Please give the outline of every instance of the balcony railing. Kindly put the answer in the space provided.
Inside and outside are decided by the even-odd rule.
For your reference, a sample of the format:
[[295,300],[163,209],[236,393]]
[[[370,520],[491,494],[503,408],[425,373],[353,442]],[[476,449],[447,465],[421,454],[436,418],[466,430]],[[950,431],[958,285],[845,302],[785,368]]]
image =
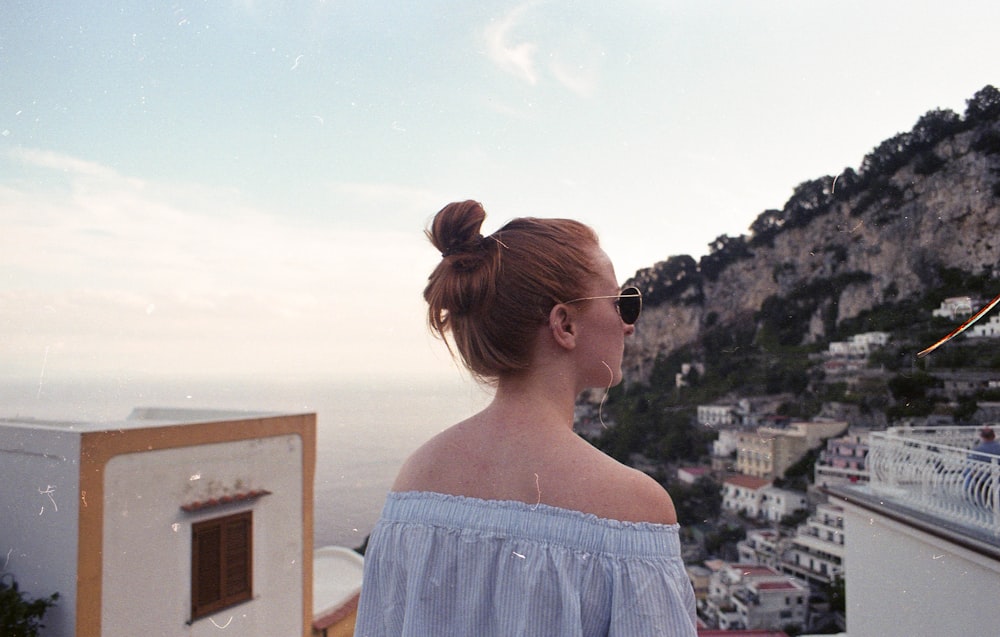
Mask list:
[[1000,457],[972,453],[970,448],[975,440],[976,427],[938,427],[910,428],[906,427],[871,433],[868,459],[871,491],[917,511],[1000,538]]

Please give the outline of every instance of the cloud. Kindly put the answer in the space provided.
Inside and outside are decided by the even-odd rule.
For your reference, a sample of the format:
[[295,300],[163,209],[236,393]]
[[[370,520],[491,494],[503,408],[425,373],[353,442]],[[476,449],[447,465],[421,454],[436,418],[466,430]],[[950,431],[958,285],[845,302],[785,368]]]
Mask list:
[[[246,372],[330,374],[410,369],[426,354],[421,290],[437,256],[420,234],[421,224],[410,232],[346,226],[333,219],[292,218],[243,204],[237,193],[126,177],[105,166],[54,153],[27,151],[18,154],[20,163],[52,172],[42,181],[47,187],[0,184],[0,215],[5,221],[0,263],[0,322],[5,328],[0,341],[0,372],[35,375],[44,360],[49,372],[124,369],[148,373]],[[423,205],[429,194],[391,185],[341,185],[356,202],[365,201],[373,208]]]
[[529,4],[523,4],[516,7],[503,17],[486,28],[484,32],[487,53],[490,59],[502,70],[518,77],[533,85],[538,83],[538,74],[536,69],[535,58],[538,48],[536,44],[529,42],[513,42],[513,33],[529,7]]
[[539,85],[546,76],[564,88],[581,97],[589,97],[594,94],[598,85],[598,70],[602,54],[592,41],[586,28],[564,25],[566,16],[559,14],[538,17],[546,28],[543,37],[539,41],[519,40],[517,33],[525,23],[528,12],[535,7],[533,2],[527,2],[516,7],[484,29],[487,55],[500,69],[533,85]]

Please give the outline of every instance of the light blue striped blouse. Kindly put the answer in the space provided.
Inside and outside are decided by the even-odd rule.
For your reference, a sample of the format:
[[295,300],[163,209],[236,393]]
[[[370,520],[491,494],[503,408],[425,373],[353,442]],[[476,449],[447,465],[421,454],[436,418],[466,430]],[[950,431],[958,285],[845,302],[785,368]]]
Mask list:
[[550,506],[508,501],[492,501],[426,492],[389,493],[381,518],[371,534],[365,558],[364,576],[355,631],[356,637],[415,637],[464,636],[485,637],[695,636],[695,599],[681,557],[678,525],[622,522]]

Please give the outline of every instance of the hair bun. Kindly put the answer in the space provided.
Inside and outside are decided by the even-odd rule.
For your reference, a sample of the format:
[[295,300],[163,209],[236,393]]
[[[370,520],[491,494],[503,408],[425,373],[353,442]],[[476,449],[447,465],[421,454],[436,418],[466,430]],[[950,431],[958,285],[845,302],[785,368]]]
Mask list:
[[426,233],[431,242],[441,252],[443,259],[452,256],[477,252],[483,245],[484,240],[480,230],[487,213],[479,202],[470,200],[448,204],[436,214],[430,227]]
[[442,257],[447,257],[459,254],[471,252],[481,249],[484,245],[485,239],[482,234],[479,234],[471,240],[460,244],[452,245],[442,251]]

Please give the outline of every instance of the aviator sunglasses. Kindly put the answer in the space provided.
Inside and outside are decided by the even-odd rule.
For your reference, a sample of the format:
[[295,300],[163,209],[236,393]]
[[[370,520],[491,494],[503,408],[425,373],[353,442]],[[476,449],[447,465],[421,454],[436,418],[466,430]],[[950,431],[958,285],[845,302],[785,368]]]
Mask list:
[[635,324],[641,312],[642,306],[642,298],[640,290],[635,287],[631,286],[624,289],[617,295],[586,297],[575,299],[565,302],[567,304],[590,300],[605,299],[616,299],[615,305],[622,321],[626,324],[630,325]]

